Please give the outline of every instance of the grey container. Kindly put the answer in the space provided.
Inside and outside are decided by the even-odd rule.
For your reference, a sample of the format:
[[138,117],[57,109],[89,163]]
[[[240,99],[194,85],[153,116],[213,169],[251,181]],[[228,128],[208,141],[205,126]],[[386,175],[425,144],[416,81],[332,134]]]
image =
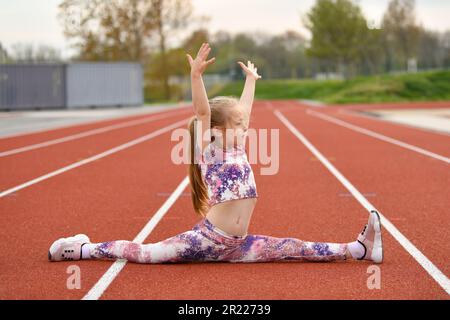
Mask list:
[[142,68],[140,64],[132,63],[76,63],[67,65],[66,81],[67,93],[66,107],[71,108],[97,106],[114,106],[137,105],[143,104],[143,80]]
[[59,108],[64,107],[65,101],[65,69],[63,65],[51,65],[49,64],[43,65],[23,64],[19,65],[6,64],[0,66],[0,109],[18,109],[41,108]]
[[0,109],[12,110],[38,108],[74,108],[143,105],[143,77],[142,66],[138,63],[130,63],[126,62],[112,63],[83,62],[68,64],[32,64],[0,65]]

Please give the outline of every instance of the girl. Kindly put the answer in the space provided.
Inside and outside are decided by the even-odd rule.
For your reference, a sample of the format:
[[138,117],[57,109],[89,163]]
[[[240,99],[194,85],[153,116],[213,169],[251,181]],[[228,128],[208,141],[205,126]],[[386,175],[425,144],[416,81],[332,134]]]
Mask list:
[[328,261],[354,259],[371,261],[381,264],[383,257],[380,217],[376,211],[370,211],[368,222],[356,241],[348,243],[333,243],[309,242],[293,238],[277,238],[269,236],[247,234],[250,221],[258,196],[255,179],[245,151],[244,144],[253,102],[256,81],[261,78],[253,64],[249,60],[247,65],[238,62],[246,75],[245,87],[239,100],[232,97],[217,97],[208,101],[206,92],[202,79],[202,75],[208,66],[214,62],[215,58],[207,60],[211,48],[205,42],[201,47],[195,60],[188,54],[187,58],[191,67],[192,95],[195,116],[191,119],[189,126],[191,141],[191,162],[189,166],[189,174],[194,210],[203,217],[191,230],[157,243],[141,244],[121,240],[98,243],[91,243],[88,237],[82,234],[73,237],[59,239],[51,245],[48,255],[51,261],[90,259],[125,259],[131,262],[142,263],[157,263],[206,261],[249,262],[263,262],[287,260],[306,261]]

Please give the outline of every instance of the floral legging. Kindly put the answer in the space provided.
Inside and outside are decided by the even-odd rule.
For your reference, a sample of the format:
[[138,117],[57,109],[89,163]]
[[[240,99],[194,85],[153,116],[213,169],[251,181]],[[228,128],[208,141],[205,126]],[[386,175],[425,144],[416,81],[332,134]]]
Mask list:
[[140,244],[122,240],[98,243],[90,254],[93,259],[125,259],[131,262],[140,263],[167,263],[190,262],[215,262],[219,261],[234,262],[267,262],[285,260],[310,261],[322,261],[345,260],[346,256],[347,244],[312,242],[308,242],[293,238],[279,238],[260,235],[232,236],[214,226],[209,220],[205,218],[195,225],[193,229],[157,243],[147,244]]

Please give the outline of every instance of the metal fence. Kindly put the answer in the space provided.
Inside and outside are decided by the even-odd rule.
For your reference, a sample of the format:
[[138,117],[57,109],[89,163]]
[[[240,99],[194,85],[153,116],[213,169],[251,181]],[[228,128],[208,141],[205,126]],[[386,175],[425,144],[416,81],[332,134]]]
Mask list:
[[68,64],[8,64],[0,65],[0,110],[12,110],[40,108],[44,109],[51,108],[72,108],[141,105],[143,104],[143,75],[142,66],[137,63],[94,63],[83,62]]

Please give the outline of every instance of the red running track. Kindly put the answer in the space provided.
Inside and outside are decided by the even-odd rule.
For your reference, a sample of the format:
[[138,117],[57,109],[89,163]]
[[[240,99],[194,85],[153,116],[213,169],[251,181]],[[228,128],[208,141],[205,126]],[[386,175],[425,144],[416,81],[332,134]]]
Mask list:
[[[429,259],[445,274],[449,275],[449,238],[448,234],[449,178],[448,164],[330,123],[307,114],[308,107],[293,101],[257,101],[252,116],[252,127],[280,130],[280,165],[278,174],[273,176],[260,175],[261,164],[254,166],[260,196],[249,232],[284,237],[296,237],[306,240],[352,242],[367,220],[367,211],[351,196],[345,188],[286,127],[272,112],[277,109],[362,193]],[[133,239],[186,176],[186,167],[172,164],[170,154],[173,145],[169,132],[85,165],[65,172],[0,198],[1,222],[4,229],[0,239],[0,299],[36,298],[53,299],[80,299],[90,290],[113,263],[105,261],[92,261],[49,263],[46,256],[49,245],[58,237],[84,232],[95,242],[116,239]],[[105,299],[388,299],[449,299],[448,294],[402,246],[384,229],[385,261],[381,266],[381,290],[369,290],[366,285],[370,262],[312,263],[281,262],[277,263],[241,264],[216,263],[212,264],[147,265],[127,264],[101,296]],[[43,174],[109,149],[188,117],[189,112],[148,123],[1,158],[1,191],[16,186]],[[193,213],[187,188],[145,241],[155,242],[191,228],[200,219]],[[443,154],[447,137],[430,134],[425,137],[423,131],[380,123],[372,124],[357,122],[359,126],[375,125],[370,129],[419,146],[428,138],[430,151]],[[67,290],[67,267],[74,264],[81,268],[82,289]],[[0,140],[1,151],[50,139],[44,132],[7,144]],[[75,125],[70,132],[52,130],[53,137],[59,137],[86,129]]]

